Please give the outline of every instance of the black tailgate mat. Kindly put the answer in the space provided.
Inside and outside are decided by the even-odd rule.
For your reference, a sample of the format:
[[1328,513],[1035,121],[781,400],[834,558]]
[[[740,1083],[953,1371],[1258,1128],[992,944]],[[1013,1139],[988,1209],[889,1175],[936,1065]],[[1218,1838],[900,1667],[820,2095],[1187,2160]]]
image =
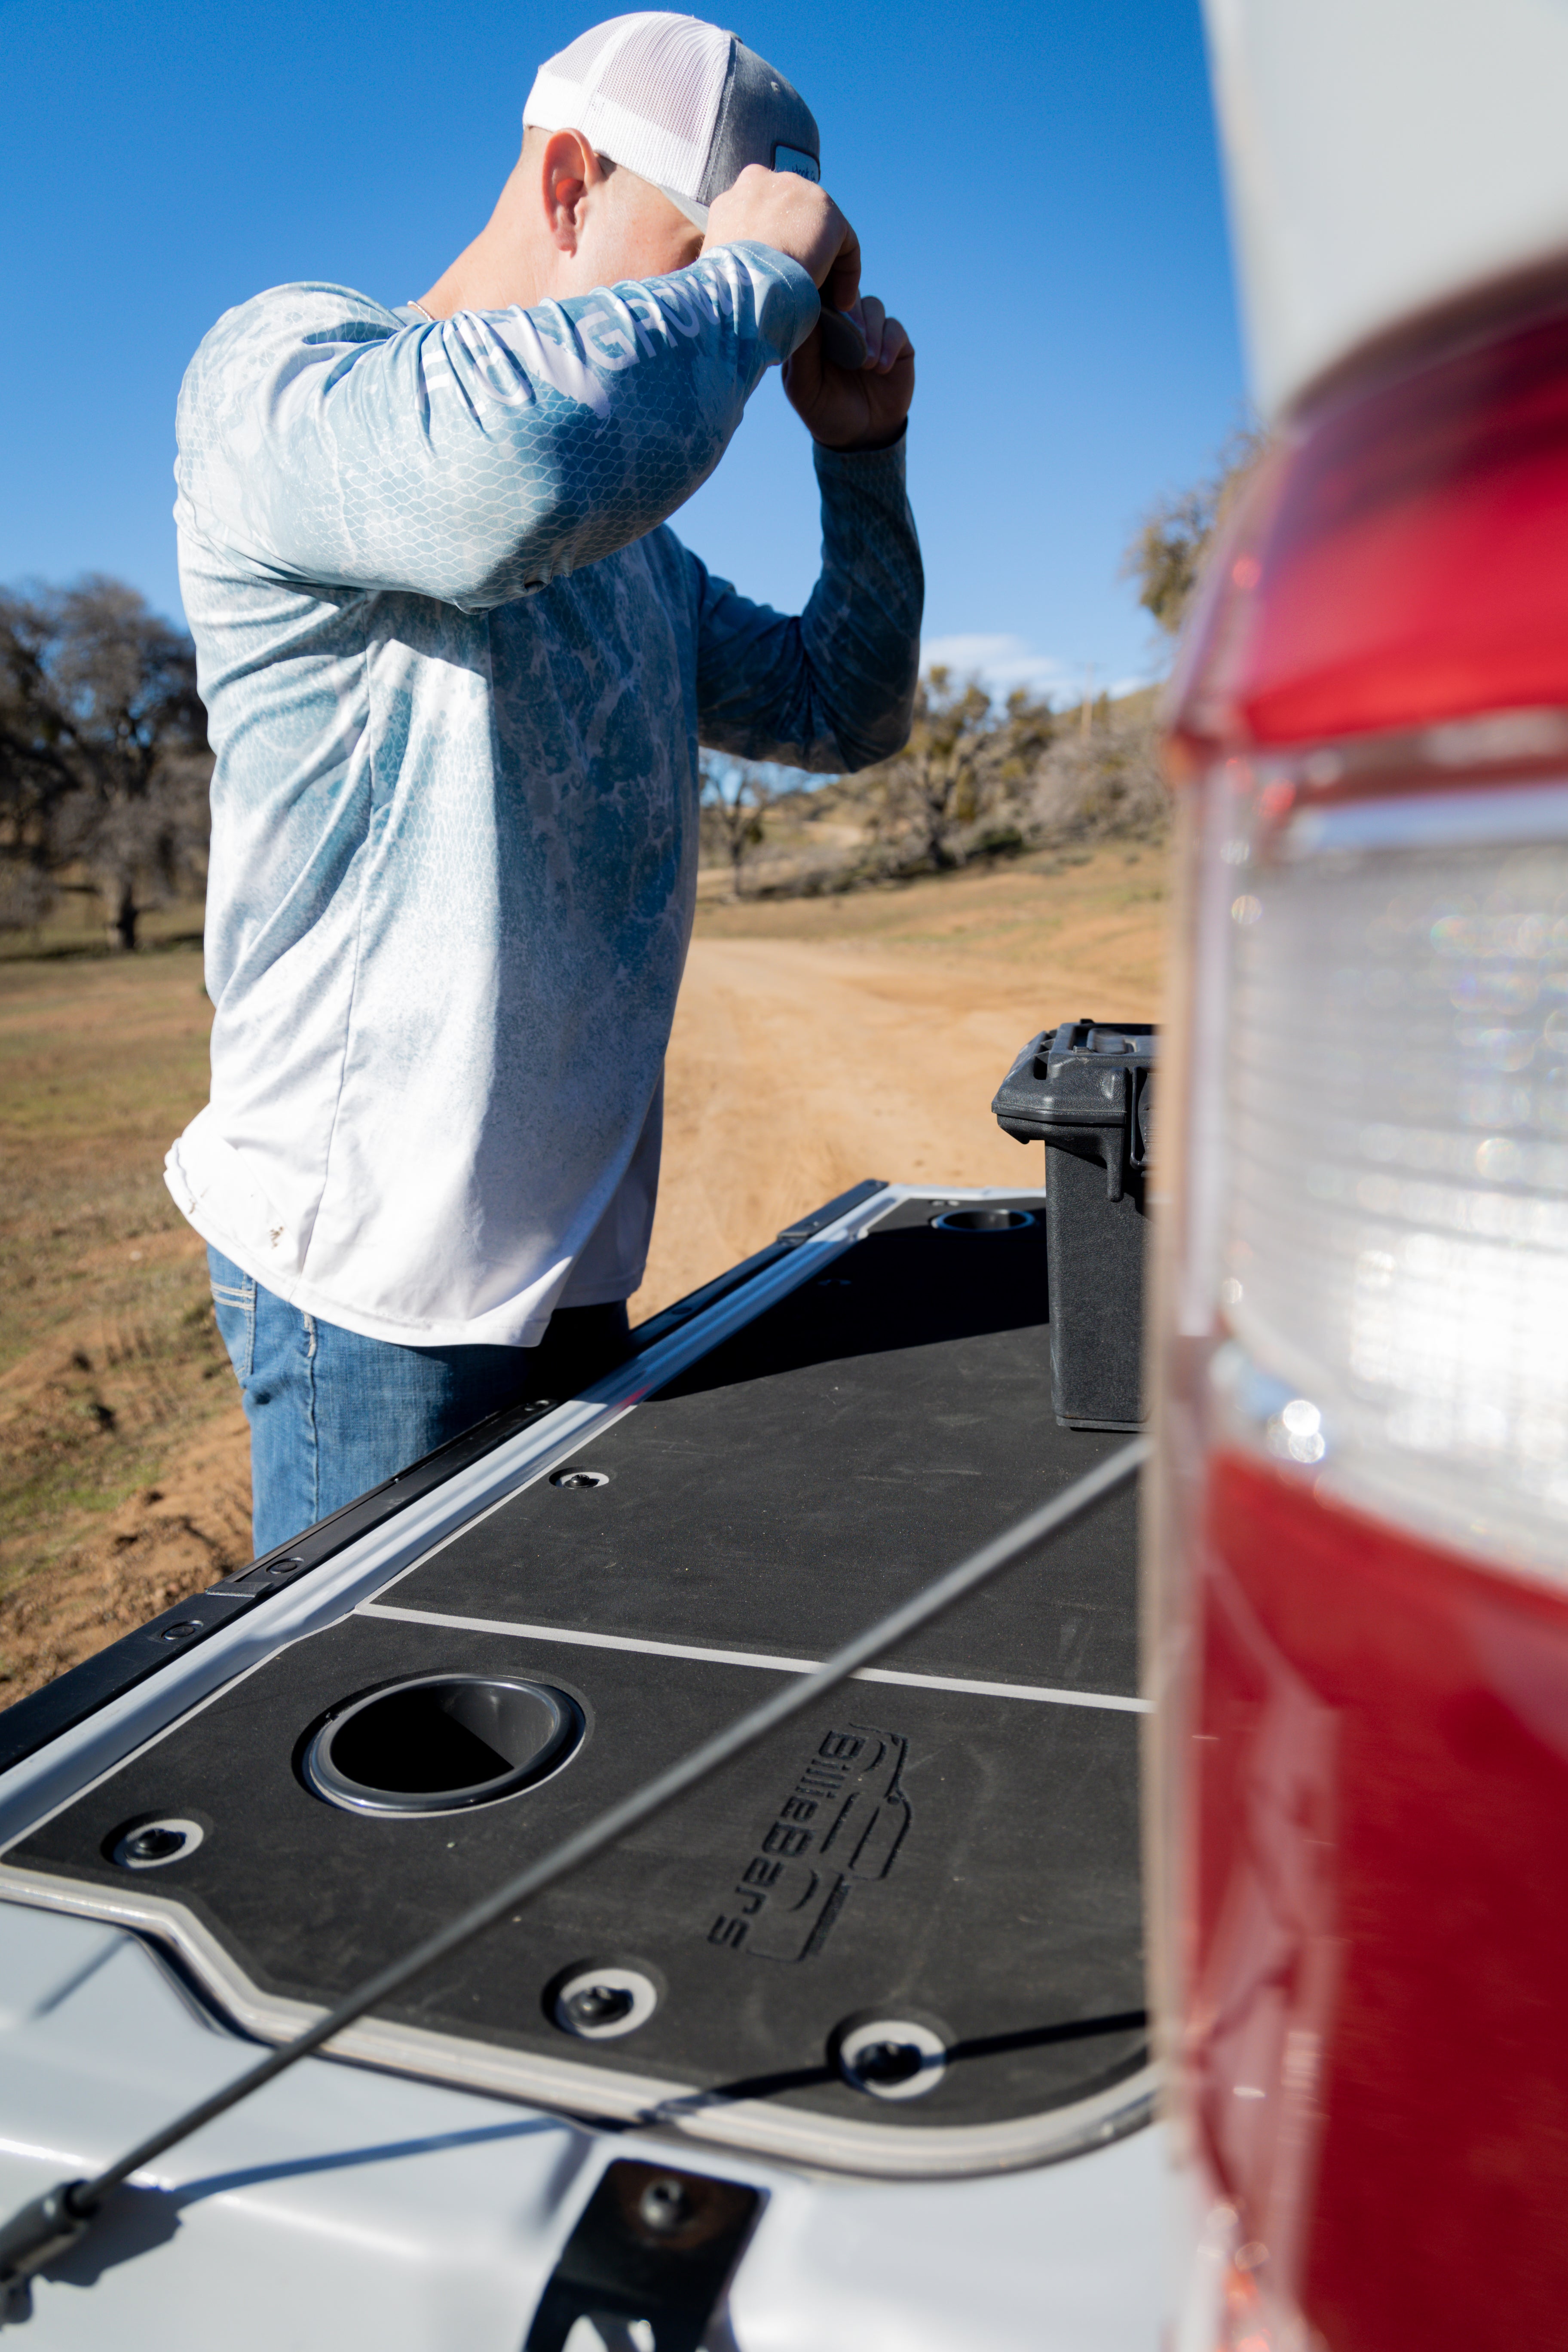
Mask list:
[[[184,1719],[7,1853],[7,1865],[124,1895],[129,1874],[109,1858],[125,1824],[164,1813],[201,1823],[198,1847],[136,1882],[136,1894],[201,1921],[239,1979],[268,1996],[325,2004],[778,1685],[763,1658],[816,1658],[1124,1442],[1058,1429],[1048,1407],[1043,1220],[1000,1234],[935,1229],[938,1204],[916,1202],[632,1412],[564,1465],[605,1479],[595,1486],[536,1483],[457,1535],[347,1621],[288,1647]],[[1123,1489],[885,1664],[894,1680],[858,1679],[416,1987],[385,2016],[452,2037],[682,2086],[913,2133],[1012,2122],[1094,2096],[1146,2063],[1139,1872],[1134,1508]],[[573,1760],[539,1785],[472,1810],[388,1818],[330,1805],[306,1785],[301,1758],[322,1717],[353,1696],[414,1674],[531,1678],[566,1693],[586,1727]],[[833,2057],[843,2028],[871,2017],[915,2020],[948,2048],[947,2070],[926,2096],[875,2100],[845,2082]],[[552,2000],[564,1972],[609,1965],[641,1971],[659,1992],[652,2016],[620,2040],[589,2042],[563,2032]]]

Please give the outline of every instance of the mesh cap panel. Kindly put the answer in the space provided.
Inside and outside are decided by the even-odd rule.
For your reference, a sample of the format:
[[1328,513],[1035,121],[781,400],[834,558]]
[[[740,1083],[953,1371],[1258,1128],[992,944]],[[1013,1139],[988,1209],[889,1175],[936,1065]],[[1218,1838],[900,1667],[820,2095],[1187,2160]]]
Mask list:
[[599,152],[658,186],[694,218],[705,226],[707,205],[752,162],[775,169],[775,154],[786,149],[816,160],[821,151],[816,122],[797,92],[763,59],[731,35],[703,21],[666,12],[638,12],[592,27],[541,68],[524,110],[525,126],[579,131]]
[[618,46],[604,65],[598,85],[602,99],[624,107],[629,113],[653,121],[706,157],[729,70],[732,37],[689,17],[645,16],[636,37]]
[[615,19],[600,24],[581,35],[553,59],[550,61],[551,70],[567,79],[585,79],[594,62],[606,45],[621,37],[628,19]]

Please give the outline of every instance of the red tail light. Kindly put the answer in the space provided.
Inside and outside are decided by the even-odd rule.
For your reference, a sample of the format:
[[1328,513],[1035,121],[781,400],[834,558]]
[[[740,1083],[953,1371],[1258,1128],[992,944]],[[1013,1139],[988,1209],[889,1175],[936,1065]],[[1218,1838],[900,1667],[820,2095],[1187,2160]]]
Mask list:
[[1162,1874],[1163,2007],[1201,2253],[1179,2344],[1376,2352],[1564,2340],[1568,2310],[1568,320],[1538,317],[1329,397],[1300,422],[1237,518],[1180,686],[1174,755],[1185,775],[1186,950],[1162,1156],[1176,1184],[1163,1281],[1163,1503],[1157,1655],[1164,1704],[1155,1865]]

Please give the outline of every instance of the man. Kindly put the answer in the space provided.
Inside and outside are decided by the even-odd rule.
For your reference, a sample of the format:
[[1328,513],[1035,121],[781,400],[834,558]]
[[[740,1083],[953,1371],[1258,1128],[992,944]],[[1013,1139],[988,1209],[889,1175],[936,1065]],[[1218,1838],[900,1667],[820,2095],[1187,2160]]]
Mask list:
[[[626,1348],[626,1299],[641,1282],[658,1183],[662,1066],[695,905],[698,744],[831,773],[887,757],[908,735],[922,587],[900,447],[914,378],[909,339],[860,289],[858,241],[819,184],[817,126],[795,91],[734,37],[691,18],[648,13],[597,26],[542,69],[524,111],[524,146],[489,225],[421,300],[398,309],[323,284],[279,288],[226,314],[202,344],[181,390],[176,477],[182,578],[216,757],[206,957],[214,1008],[212,1099],[168,1155],[170,1190],[209,1246],[216,1307],[251,1420],[257,1549],[279,1544],[504,1402],[570,1391]],[[800,618],[778,616],[711,577],[664,523],[717,465],[757,383],[773,363],[815,441],[825,530],[822,579]],[[865,362],[841,367],[823,351],[824,299],[862,324]]]

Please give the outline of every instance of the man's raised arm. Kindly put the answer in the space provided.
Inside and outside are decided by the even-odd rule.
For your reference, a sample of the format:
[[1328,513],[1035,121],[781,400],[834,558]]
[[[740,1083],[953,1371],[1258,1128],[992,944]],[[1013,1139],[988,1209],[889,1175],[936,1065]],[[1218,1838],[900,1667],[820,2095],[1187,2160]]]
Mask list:
[[638,539],[682,503],[717,465],[765,367],[788,358],[819,317],[817,289],[800,264],[765,245],[730,244],[677,272],[522,309],[464,312],[429,324],[402,325],[367,299],[327,285],[281,289],[227,312],[202,344],[181,390],[177,510],[185,530],[276,578],[350,589],[405,591],[480,610],[512,600]]
[[[846,222],[830,267],[820,272],[828,303],[851,310],[867,350],[859,368],[837,364],[818,334],[805,340],[784,367],[785,393],[813,436],[822,508],[823,561],[818,584],[800,618],[784,616],[742,597],[726,582],[712,580],[694,558],[699,636],[698,700],[700,738],[710,748],[830,773],[866,767],[898,751],[909,737],[918,673],[923,582],[919,545],[905,491],[905,426],[914,388],[914,352],[904,328],[876,298],[861,295],[859,244]],[[777,175],[748,171],[710,211],[707,252],[719,236],[742,236],[789,193]]]

